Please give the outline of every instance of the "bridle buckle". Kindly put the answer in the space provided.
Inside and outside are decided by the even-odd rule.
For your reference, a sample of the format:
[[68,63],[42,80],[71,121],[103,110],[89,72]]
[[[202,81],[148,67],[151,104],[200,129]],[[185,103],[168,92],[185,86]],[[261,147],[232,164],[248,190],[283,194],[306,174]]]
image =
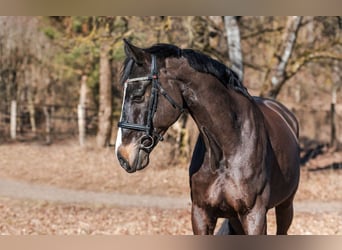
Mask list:
[[153,148],[151,147],[153,147],[155,143],[154,138],[150,135],[143,135],[140,139],[140,148],[148,151],[149,150]]

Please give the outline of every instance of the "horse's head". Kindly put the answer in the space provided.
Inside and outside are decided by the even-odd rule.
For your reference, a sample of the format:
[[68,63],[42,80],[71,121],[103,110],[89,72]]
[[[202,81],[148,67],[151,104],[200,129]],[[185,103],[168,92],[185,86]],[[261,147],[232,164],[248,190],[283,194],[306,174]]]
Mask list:
[[183,101],[180,90],[175,82],[176,80],[171,77],[165,68],[165,57],[159,57],[145,49],[142,49],[134,46],[125,40],[125,52],[127,57],[125,63],[122,73],[121,80],[124,86],[124,90],[121,117],[118,125],[119,129],[117,135],[116,146],[115,151],[120,164],[127,172],[131,173],[144,168],[149,164],[149,155],[160,140],[166,131],[178,118],[183,110]]

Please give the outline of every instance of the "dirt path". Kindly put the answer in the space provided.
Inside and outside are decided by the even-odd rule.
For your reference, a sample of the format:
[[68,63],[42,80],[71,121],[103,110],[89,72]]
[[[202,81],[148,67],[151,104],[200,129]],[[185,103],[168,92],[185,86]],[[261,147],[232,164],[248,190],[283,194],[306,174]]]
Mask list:
[[[164,164],[158,164],[157,160],[153,161],[147,170],[130,176],[113,161],[113,154],[112,150],[106,150],[89,147],[81,148],[72,141],[52,145],[48,147],[34,144],[27,144],[17,143],[0,145],[0,234],[21,235],[41,234],[56,235],[86,234],[135,235],[179,235],[192,234],[191,223],[191,206],[189,192],[188,168],[186,164],[169,165],[166,158]],[[289,233],[297,235],[320,235],[324,234],[329,235],[342,234],[342,192],[341,171],[328,170],[314,172],[309,170],[325,166],[333,161],[340,162],[342,155],[337,156],[329,155],[301,169],[301,182],[296,196],[295,209],[295,217]],[[275,211],[271,210],[268,217],[268,233],[274,234],[276,230]],[[160,146],[160,151],[154,154],[155,158],[166,157],[168,151]]]
[[[190,199],[185,197],[169,197],[161,196],[137,195],[114,193],[107,193],[84,191],[79,191],[54,187],[45,185],[40,185],[10,180],[0,179],[0,196],[19,199],[41,200],[50,202],[71,203],[95,204],[104,205],[126,207],[143,207],[150,208],[177,209],[188,208],[191,203]],[[319,201],[298,201],[294,203],[296,212],[337,212],[342,211],[342,202],[336,201],[323,202]]]
[[190,203],[190,199],[184,198],[165,197],[159,196],[137,195],[114,193],[106,193],[65,189],[51,186],[34,184],[21,182],[10,180],[0,179],[0,196],[4,196],[12,198],[22,199],[41,200],[52,202],[71,203],[99,204],[112,206],[133,207],[149,207],[177,209],[182,208],[186,208]]

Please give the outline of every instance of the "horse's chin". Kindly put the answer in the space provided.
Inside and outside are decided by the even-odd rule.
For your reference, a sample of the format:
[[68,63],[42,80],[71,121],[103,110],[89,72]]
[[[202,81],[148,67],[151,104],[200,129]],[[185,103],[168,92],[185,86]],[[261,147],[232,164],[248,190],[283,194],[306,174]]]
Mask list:
[[149,153],[143,150],[140,150],[138,156],[138,160],[136,168],[136,170],[141,170],[148,166],[149,162]]

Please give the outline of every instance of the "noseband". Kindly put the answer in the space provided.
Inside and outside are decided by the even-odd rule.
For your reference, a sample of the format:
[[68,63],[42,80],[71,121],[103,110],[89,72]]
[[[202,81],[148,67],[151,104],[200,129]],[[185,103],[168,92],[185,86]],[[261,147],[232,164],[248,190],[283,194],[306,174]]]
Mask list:
[[118,127],[126,129],[146,132],[140,139],[140,148],[149,151],[155,146],[156,142],[154,138],[156,137],[159,141],[163,141],[163,136],[157,132],[153,125],[153,118],[157,108],[158,100],[159,93],[166,98],[171,105],[176,109],[178,108],[181,112],[185,112],[184,111],[183,107],[176,103],[172,97],[165,91],[161,85],[158,80],[158,75],[157,60],[155,55],[152,55],[151,74],[147,76],[143,77],[139,77],[126,80],[125,84],[140,81],[149,81],[152,85],[151,93],[148,106],[148,112],[146,124],[143,125],[131,123],[127,121],[119,121]]

